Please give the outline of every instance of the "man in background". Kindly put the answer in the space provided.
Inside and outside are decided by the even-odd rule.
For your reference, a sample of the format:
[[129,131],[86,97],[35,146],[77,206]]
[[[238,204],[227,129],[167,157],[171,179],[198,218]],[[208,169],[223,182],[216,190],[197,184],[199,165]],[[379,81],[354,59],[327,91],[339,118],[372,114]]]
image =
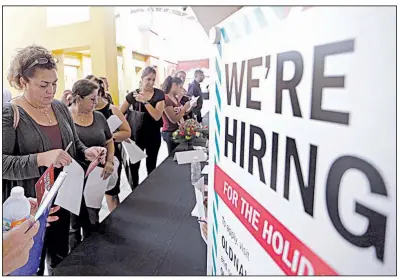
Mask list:
[[201,70],[196,70],[194,74],[194,81],[189,85],[188,92],[189,95],[195,97],[199,97],[197,101],[197,106],[193,108],[193,112],[196,117],[196,120],[200,123],[202,122],[202,118],[201,111],[203,104],[203,97],[201,89],[200,83],[202,83],[204,79],[204,72]]
[[3,105],[8,102],[12,99],[12,95],[10,91],[7,89],[3,89]]

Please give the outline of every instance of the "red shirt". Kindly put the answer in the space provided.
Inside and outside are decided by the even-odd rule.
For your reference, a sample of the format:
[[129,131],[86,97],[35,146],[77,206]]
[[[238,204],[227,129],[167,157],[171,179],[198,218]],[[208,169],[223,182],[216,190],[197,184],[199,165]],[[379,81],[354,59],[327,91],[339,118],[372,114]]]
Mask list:
[[[164,111],[162,116],[163,120],[163,126],[162,131],[165,132],[173,132],[177,130],[178,128],[178,123],[174,124],[170,121],[165,112]],[[165,108],[169,107],[176,108],[180,107],[180,104],[177,104],[172,100],[165,94]]]

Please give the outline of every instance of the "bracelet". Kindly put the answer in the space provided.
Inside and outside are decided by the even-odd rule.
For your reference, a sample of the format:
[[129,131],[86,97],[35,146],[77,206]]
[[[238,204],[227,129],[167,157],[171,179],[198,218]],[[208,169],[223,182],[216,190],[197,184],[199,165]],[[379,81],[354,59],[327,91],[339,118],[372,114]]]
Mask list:
[[142,103],[145,105],[150,104],[148,101],[146,101]]

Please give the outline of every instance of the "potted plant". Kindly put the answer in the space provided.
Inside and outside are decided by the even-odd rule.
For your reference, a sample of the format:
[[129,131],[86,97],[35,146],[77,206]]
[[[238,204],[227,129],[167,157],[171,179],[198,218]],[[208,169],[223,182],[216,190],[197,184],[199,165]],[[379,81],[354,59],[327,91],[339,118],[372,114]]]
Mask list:
[[180,124],[178,130],[177,130],[172,134],[173,140],[177,143],[181,144],[182,143],[187,143],[188,150],[192,149],[193,144],[196,142],[200,142],[201,140],[206,141],[209,137],[209,133],[208,128],[207,126],[203,126],[195,120],[193,119],[188,119]]

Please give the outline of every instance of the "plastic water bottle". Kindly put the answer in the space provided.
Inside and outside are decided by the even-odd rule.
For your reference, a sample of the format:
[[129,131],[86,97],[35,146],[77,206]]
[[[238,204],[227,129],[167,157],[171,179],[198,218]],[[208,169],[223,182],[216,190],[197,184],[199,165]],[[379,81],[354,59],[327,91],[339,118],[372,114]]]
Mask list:
[[11,189],[11,196],[4,202],[3,207],[3,232],[9,230],[22,223],[30,217],[30,210],[31,208],[29,200],[25,197],[24,193],[24,189],[18,186]]
[[194,157],[193,160],[193,161],[191,164],[191,181],[192,185],[193,185],[199,181],[201,177],[201,165],[199,161],[198,157]]

